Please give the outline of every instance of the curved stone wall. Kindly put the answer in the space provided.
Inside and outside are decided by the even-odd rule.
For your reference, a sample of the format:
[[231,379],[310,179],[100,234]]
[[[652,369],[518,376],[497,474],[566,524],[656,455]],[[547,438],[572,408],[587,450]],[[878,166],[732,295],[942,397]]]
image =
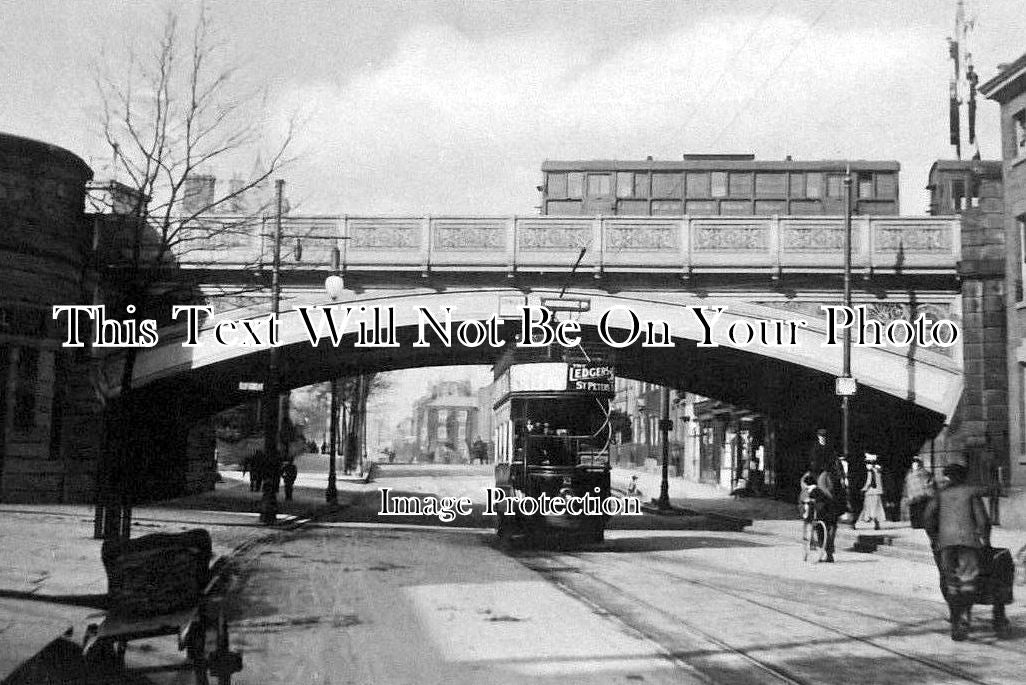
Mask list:
[[67,427],[62,424],[65,394],[71,385],[70,358],[59,349],[63,334],[51,316],[54,304],[80,303],[86,296],[82,284],[93,231],[84,214],[86,184],[93,172],[78,156],[50,144],[0,133],[0,501],[52,501],[79,499],[91,490],[92,463],[70,464],[69,455],[62,453],[60,435]]

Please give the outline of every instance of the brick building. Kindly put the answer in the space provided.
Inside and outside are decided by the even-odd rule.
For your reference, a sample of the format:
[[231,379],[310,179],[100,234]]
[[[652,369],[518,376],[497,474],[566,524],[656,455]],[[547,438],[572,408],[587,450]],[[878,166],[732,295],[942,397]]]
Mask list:
[[1026,298],[1023,285],[1026,272],[1026,53],[1012,63],[1001,67],[999,73],[980,88],[980,93],[1000,104],[1002,170],[1004,193],[1003,232],[1005,239],[1004,262],[1005,272],[1004,285],[1008,295],[1006,305],[1008,327],[1007,344],[1008,420],[1009,456],[1005,481],[1012,486],[1011,496],[1003,516],[1003,522],[1026,526]]

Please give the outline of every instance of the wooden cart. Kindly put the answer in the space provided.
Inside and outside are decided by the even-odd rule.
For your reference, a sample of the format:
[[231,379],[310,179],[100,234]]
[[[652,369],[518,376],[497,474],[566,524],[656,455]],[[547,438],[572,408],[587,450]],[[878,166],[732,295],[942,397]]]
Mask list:
[[230,651],[228,627],[222,605],[221,568],[225,560],[220,558],[211,565],[212,548],[209,533],[201,528],[178,534],[153,534],[130,540],[105,542],[101,553],[108,580],[107,610],[102,622],[87,627],[83,650],[86,662],[97,669],[125,670],[125,654],[128,642],[160,636],[176,635],[178,649],[186,652],[187,664],[131,670],[137,672],[160,670],[193,670],[196,685],[207,685],[212,674],[220,685],[230,685],[232,674],[242,669],[241,654]]

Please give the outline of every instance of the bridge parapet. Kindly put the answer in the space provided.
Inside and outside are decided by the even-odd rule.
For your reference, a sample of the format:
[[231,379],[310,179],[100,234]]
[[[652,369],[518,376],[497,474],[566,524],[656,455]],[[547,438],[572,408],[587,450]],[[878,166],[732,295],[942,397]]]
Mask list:
[[[333,249],[339,251],[342,270],[446,271],[567,271],[585,247],[579,268],[596,273],[624,271],[690,274],[705,272],[834,272],[843,269],[844,219],[838,216],[592,217],[533,216],[527,217],[412,217],[288,216],[283,221],[285,255],[292,254],[301,243],[302,263],[312,269],[331,266]],[[852,222],[852,266],[859,272],[954,274],[961,253],[959,218],[888,216],[858,216]],[[176,255],[182,268],[244,268],[270,263],[274,219],[267,216],[254,222],[232,217],[203,217]]]

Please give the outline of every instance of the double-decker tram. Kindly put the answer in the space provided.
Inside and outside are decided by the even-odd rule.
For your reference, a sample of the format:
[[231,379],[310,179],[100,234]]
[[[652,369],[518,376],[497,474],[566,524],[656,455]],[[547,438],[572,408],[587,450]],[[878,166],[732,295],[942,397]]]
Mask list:
[[549,359],[522,360],[508,354],[495,368],[495,443],[497,447],[494,493],[506,500],[494,503],[499,540],[506,546],[540,541],[550,536],[569,537],[590,542],[602,542],[610,508],[610,483],[609,446],[611,435],[609,423],[609,402],[613,394],[613,367],[596,361],[553,361]]

